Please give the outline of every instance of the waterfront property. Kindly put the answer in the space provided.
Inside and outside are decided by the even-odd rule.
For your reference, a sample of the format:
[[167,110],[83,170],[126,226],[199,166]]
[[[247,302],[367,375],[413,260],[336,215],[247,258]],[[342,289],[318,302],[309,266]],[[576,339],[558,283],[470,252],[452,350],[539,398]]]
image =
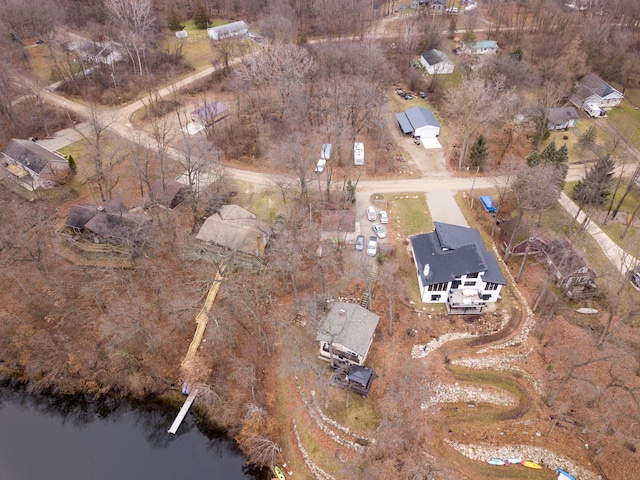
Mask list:
[[482,241],[479,232],[475,229],[437,222],[434,222],[435,228],[433,232],[410,236],[411,250],[416,267],[422,302],[428,303],[445,303],[449,314],[475,314],[482,313],[488,305],[497,301],[502,287],[506,282],[493,254],[487,250]]

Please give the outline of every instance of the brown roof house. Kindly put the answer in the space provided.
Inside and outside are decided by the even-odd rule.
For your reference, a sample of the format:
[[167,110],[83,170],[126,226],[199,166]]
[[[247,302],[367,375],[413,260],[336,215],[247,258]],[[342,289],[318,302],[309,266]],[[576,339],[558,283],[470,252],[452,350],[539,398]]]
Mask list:
[[595,287],[595,279],[597,275],[583,256],[566,237],[558,237],[547,245],[544,250],[546,255],[547,261],[551,268],[554,275],[556,284],[564,288],[571,288],[577,285],[587,285]]
[[330,362],[333,357],[334,362],[363,366],[373,340],[374,334],[379,321],[379,316],[357,304],[342,302],[335,302],[318,330],[316,341],[320,343],[319,358]]
[[72,205],[67,216],[65,226],[76,234],[80,234],[95,243],[106,243],[129,246],[141,246],[149,238],[153,219],[145,215],[128,212],[120,200],[114,199],[104,206],[87,204],[80,204]]
[[356,214],[354,210],[323,210],[321,213],[320,223],[321,233],[321,240],[337,243],[346,243],[355,244],[356,238]]
[[183,202],[187,197],[190,190],[189,186],[175,180],[166,180],[164,183],[164,187],[162,180],[158,179],[151,185],[150,196],[153,203],[164,206],[171,209],[175,208]]
[[[526,223],[521,221],[515,236],[511,251],[511,255],[524,255],[527,249],[527,243],[529,246],[529,254],[538,254],[544,252],[546,244],[538,230]],[[514,217],[501,222],[500,227],[500,234],[502,250],[505,252],[511,240],[518,219]]]
[[237,205],[223,205],[219,211],[206,219],[196,237],[200,241],[210,244],[216,254],[227,256],[232,256],[235,263],[245,263],[254,264],[263,262],[265,248],[273,234],[272,230],[268,224],[260,220],[252,213]]
[[12,139],[2,153],[2,166],[11,174],[11,178],[29,190],[34,190],[38,188],[49,189],[69,179],[72,173],[69,163],[64,157],[48,150],[30,140]]

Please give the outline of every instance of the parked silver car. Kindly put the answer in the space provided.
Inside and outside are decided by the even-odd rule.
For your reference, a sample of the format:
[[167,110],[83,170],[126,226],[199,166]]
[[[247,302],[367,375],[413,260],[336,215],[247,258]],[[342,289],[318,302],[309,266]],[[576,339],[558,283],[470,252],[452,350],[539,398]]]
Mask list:
[[360,251],[364,250],[364,243],[365,239],[363,235],[359,235],[356,240],[355,247],[356,251]]
[[367,247],[366,254],[373,257],[377,254],[377,250],[378,238],[375,236],[370,236],[369,239]]
[[381,224],[377,223],[374,223],[372,227],[378,238],[382,238],[381,239],[386,237],[386,233],[384,229]]

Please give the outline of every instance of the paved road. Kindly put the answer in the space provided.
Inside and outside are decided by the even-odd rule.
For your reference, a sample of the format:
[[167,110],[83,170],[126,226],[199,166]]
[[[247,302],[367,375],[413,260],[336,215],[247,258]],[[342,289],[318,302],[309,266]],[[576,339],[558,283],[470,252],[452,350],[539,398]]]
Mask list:
[[[358,183],[357,207],[359,214],[363,214],[369,202],[368,195],[378,192],[392,193],[409,192],[423,192],[427,194],[427,201],[434,220],[467,226],[467,222],[455,202],[454,195],[456,191],[491,188],[495,187],[495,181],[488,177],[470,178],[450,177],[446,168],[444,155],[440,152],[427,152],[422,148],[407,148],[422,176],[416,179],[362,180]],[[81,117],[90,119],[94,113],[116,134],[149,148],[155,149],[156,141],[151,134],[143,130],[135,129],[131,122],[132,115],[139,109],[144,107],[144,98],[119,109],[108,109],[102,108],[92,111],[91,107],[69,99],[45,88],[41,92],[43,99]],[[621,272],[626,272],[629,267],[637,264],[637,260],[628,256],[595,225],[591,224],[588,230],[594,237],[608,257]],[[55,150],[77,141],[90,132],[90,126],[87,122],[56,133],[53,138],[39,142],[48,149]],[[276,185],[277,176],[231,168],[226,168],[226,174],[238,180],[252,184],[270,187]],[[157,90],[156,95],[161,98],[169,96],[175,92],[214,73],[222,67],[213,66]],[[570,212],[575,212],[577,208],[569,198],[563,195],[559,202]],[[568,181],[580,179],[584,172],[583,167],[569,170]],[[180,155],[177,150],[169,148],[168,155],[177,160]],[[214,180],[204,176],[201,180],[201,187]],[[239,63],[242,58],[236,58],[232,63]]]

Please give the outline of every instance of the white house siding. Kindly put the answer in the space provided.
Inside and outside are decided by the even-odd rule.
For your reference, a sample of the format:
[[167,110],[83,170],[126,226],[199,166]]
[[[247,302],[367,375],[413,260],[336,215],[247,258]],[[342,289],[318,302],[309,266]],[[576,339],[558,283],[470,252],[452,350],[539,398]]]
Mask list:
[[416,137],[425,138],[434,138],[439,135],[440,127],[429,125],[425,125],[427,126],[420,127],[415,130],[413,135]]

